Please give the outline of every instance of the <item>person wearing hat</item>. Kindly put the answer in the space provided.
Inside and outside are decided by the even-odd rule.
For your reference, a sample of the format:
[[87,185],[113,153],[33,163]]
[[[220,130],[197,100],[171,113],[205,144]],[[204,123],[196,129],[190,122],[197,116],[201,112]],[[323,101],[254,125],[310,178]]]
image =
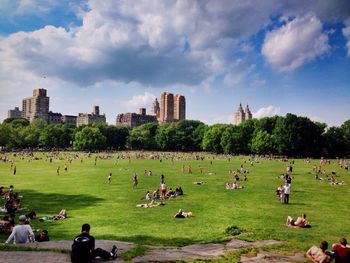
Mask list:
[[12,242],[15,244],[26,243],[31,241],[29,240],[34,240],[34,234],[30,225],[26,224],[25,225],[26,217],[25,215],[20,215],[19,218],[19,224],[14,227],[11,234],[5,243],[7,244]]

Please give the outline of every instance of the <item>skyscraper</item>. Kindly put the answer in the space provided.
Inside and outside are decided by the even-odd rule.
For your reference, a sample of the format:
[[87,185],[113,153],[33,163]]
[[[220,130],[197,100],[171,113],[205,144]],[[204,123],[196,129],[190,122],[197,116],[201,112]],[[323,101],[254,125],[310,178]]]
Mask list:
[[45,89],[34,89],[33,92],[33,96],[31,97],[26,98],[22,100],[22,117],[27,119],[31,122],[35,119],[39,118],[43,120],[48,121],[49,105],[49,97],[47,97],[47,90]]
[[[160,112],[158,120],[161,123],[167,123],[175,121],[182,120],[186,118],[186,101],[184,96],[182,95],[175,95],[175,96],[171,93],[167,92],[163,92],[162,94],[161,92],[160,105]],[[157,100],[153,103],[153,112],[156,112],[156,108]]]
[[174,120],[184,120],[186,115],[186,104],[185,97],[182,95],[175,95],[174,98]]
[[246,121],[247,120],[252,119],[252,114],[250,110],[248,105],[246,106],[245,111],[243,109],[241,103],[240,103],[238,108],[234,115],[234,121],[236,125],[238,125]]
[[166,122],[164,123],[173,122],[174,118],[174,97],[172,93],[164,92],[162,94],[161,92],[160,107],[160,118],[159,120],[161,123]]

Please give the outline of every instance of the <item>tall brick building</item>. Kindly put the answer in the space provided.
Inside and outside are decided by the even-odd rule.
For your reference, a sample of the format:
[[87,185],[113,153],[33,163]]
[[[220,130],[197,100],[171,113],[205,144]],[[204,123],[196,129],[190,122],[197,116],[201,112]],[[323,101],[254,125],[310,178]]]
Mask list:
[[31,97],[26,98],[22,100],[22,117],[27,119],[31,122],[35,119],[41,119],[47,121],[48,121],[49,105],[49,97],[47,97],[47,90],[45,89],[34,89],[33,92],[33,96]]
[[182,95],[175,95],[175,96],[171,93],[167,92],[163,92],[162,94],[161,92],[160,105],[160,111],[159,122],[162,123],[169,123],[175,121],[182,120],[186,118],[186,104],[185,97]]

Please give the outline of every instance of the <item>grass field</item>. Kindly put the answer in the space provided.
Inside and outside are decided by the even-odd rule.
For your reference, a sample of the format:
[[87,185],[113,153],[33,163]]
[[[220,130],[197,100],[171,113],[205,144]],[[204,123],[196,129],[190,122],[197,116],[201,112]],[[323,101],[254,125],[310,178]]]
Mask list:
[[[339,176],[336,180],[348,182],[345,186],[333,186],[324,181],[315,180],[311,172],[313,165],[319,165],[319,160],[313,160],[308,164],[300,159],[295,159],[290,205],[282,205],[275,195],[275,188],[284,182],[277,177],[286,171],[288,163],[275,160],[259,159],[251,166],[248,157],[232,157],[231,160],[224,156],[206,155],[204,160],[193,160],[194,154],[176,154],[180,159],[171,160],[163,157],[162,161],[149,159],[135,159],[135,153],[129,153],[132,159],[118,159],[123,153],[110,154],[111,158],[98,160],[95,166],[95,153],[88,159],[87,154],[79,153],[79,158],[70,163],[66,160],[72,158],[73,153],[62,153],[50,163],[43,152],[34,154],[43,159],[30,161],[28,155],[22,160],[10,154],[6,155],[14,161],[18,173],[14,176],[10,168],[10,163],[0,162],[0,184],[7,188],[10,184],[14,185],[16,191],[22,196],[22,204],[27,211],[34,209],[39,216],[57,214],[63,207],[67,210],[69,218],[64,220],[43,222],[34,221],[33,226],[38,229],[47,229],[52,240],[70,240],[79,233],[82,223],[90,223],[92,227],[91,232],[97,239],[112,239],[130,241],[140,244],[167,245],[182,245],[194,243],[221,242],[229,238],[224,232],[228,226],[237,226],[245,230],[238,238],[249,240],[275,239],[286,241],[284,245],[277,249],[288,251],[305,250],[310,246],[324,240],[333,243],[343,236],[350,238],[349,210],[350,206],[349,195],[350,174],[336,165],[336,161],[332,160],[331,164],[321,167],[328,172],[335,170]],[[167,200],[166,205],[150,208],[136,208],[136,204],[145,202],[144,197],[148,189],[152,192],[159,187],[161,172],[165,175],[166,187],[182,186],[185,196]],[[233,180],[228,170],[236,170],[242,165],[249,170],[247,182],[238,182],[246,187],[240,190],[225,190],[225,183]],[[299,216],[304,211],[313,228],[308,229],[289,228],[284,226],[287,215]],[[172,216],[180,209],[193,212],[194,218],[176,219]],[[132,188],[132,173],[137,172],[139,180],[137,189]],[[113,173],[111,185],[106,182],[109,172]],[[152,170],[153,176],[144,176],[144,170]],[[204,185],[194,185],[193,181],[206,181]],[[188,164],[192,167],[192,174],[187,173]],[[181,164],[185,164],[185,173],[181,172]],[[60,175],[56,175],[56,168],[60,166]],[[64,166],[67,162],[68,172],[64,172]],[[1,241],[5,240],[6,236],[0,235]],[[199,166],[203,167],[203,174],[200,173]],[[148,156],[152,153],[144,153]]]

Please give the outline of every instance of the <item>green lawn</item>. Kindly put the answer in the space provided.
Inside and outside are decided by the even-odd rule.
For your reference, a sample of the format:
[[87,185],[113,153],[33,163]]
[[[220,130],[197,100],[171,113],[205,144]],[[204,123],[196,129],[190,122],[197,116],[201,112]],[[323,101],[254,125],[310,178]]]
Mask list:
[[[92,227],[91,233],[98,239],[114,239],[135,242],[139,244],[176,245],[209,242],[219,242],[228,239],[224,232],[227,227],[234,225],[246,230],[238,238],[249,240],[274,239],[287,241],[280,250],[305,250],[313,244],[317,244],[324,239],[333,244],[342,236],[349,238],[350,228],[348,221],[350,204],[349,199],[350,174],[337,166],[335,160],[323,168],[327,171],[336,170],[340,176],[336,180],[348,182],[346,186],[333,186],[324,181],[317,181],[311,173],[312,165],[319,165],[319,160],[314,160],[308,165],[301,159],[295,161],[292,185],[292,191],[289,205],[281,205],[275,195],[275,188],[284,182],[276,177],[285,172],[288,163],[275,160],[258,159],[259,163],[250,164],[247,157],[234,157],[230,160],[223,156],[205,155],[205,161],[190,160],[191,154],[176,154],[188,160],[166,159],[159,160],[143,159],[134,159],[135,153],[131,153],[131,162],[127,159],[116,159],[121,153],[113,154],[111,159],[98,159],[95,167],[95,154],[88,158],[86,154],[79,153],[79,158],[70,164],[63,158],[71,158],[74,153],[60,153],[61,160],[55,158],[51,164],[42,152],[35,154],[43,159],[29,162],[27,157],[22,160],[9,154],[6,155],[14,160],[17,167],[17,174],[13,176],[9,163],[0,162],[0,185],[7,187],[13,183],[16,192],[23,196],[22,203],[26,210],[33,209],[40,215],[53,215],[63,208],[67,210],[69,218],[65,220],[33,223],[35,228],[48,230],[52,240],[70,240],[79,233],[82,223],[89,223]],[[165,181],[168,187],[182,186],[185,196],[165,201],[167,205],[151,208],[136,208],[136,204],[142,203],[147,190],[152,191],[159,187],[161,173],[165,174]],[[242,163],[249,170],[248,181],[243,183],[245,188],[241,190],[225,190],[226,181],[233,182],[229,170],[237,170]],[[303,212],[307,213],[312,229],[296,229],[283,226],[287,215],[298,216]],[[180,209],[192,211],[195,217],[187,219],[176,219],[172,216]],[[139,183],[137,190],[132,188],[132,173],[137,172]],[[112,172],[112,185],[107,183],[108,172]],[[144,176],[144,169],[153,171],[153,176]],[[192,181],[207,181],[205,185],[194,185]],[[187,174],[187,167],[190,163],[194,174]],[[181,173],[181,165],[185,164],[185,174]],[[58,166],[62,167],[59,175],[55,174]],[[64,171],[64,163],[68,163],[68,172]],[[200,174],[199,165],[203,167],[203,174]],[[1,241],[5,240],[6,236],[0,235]]]

